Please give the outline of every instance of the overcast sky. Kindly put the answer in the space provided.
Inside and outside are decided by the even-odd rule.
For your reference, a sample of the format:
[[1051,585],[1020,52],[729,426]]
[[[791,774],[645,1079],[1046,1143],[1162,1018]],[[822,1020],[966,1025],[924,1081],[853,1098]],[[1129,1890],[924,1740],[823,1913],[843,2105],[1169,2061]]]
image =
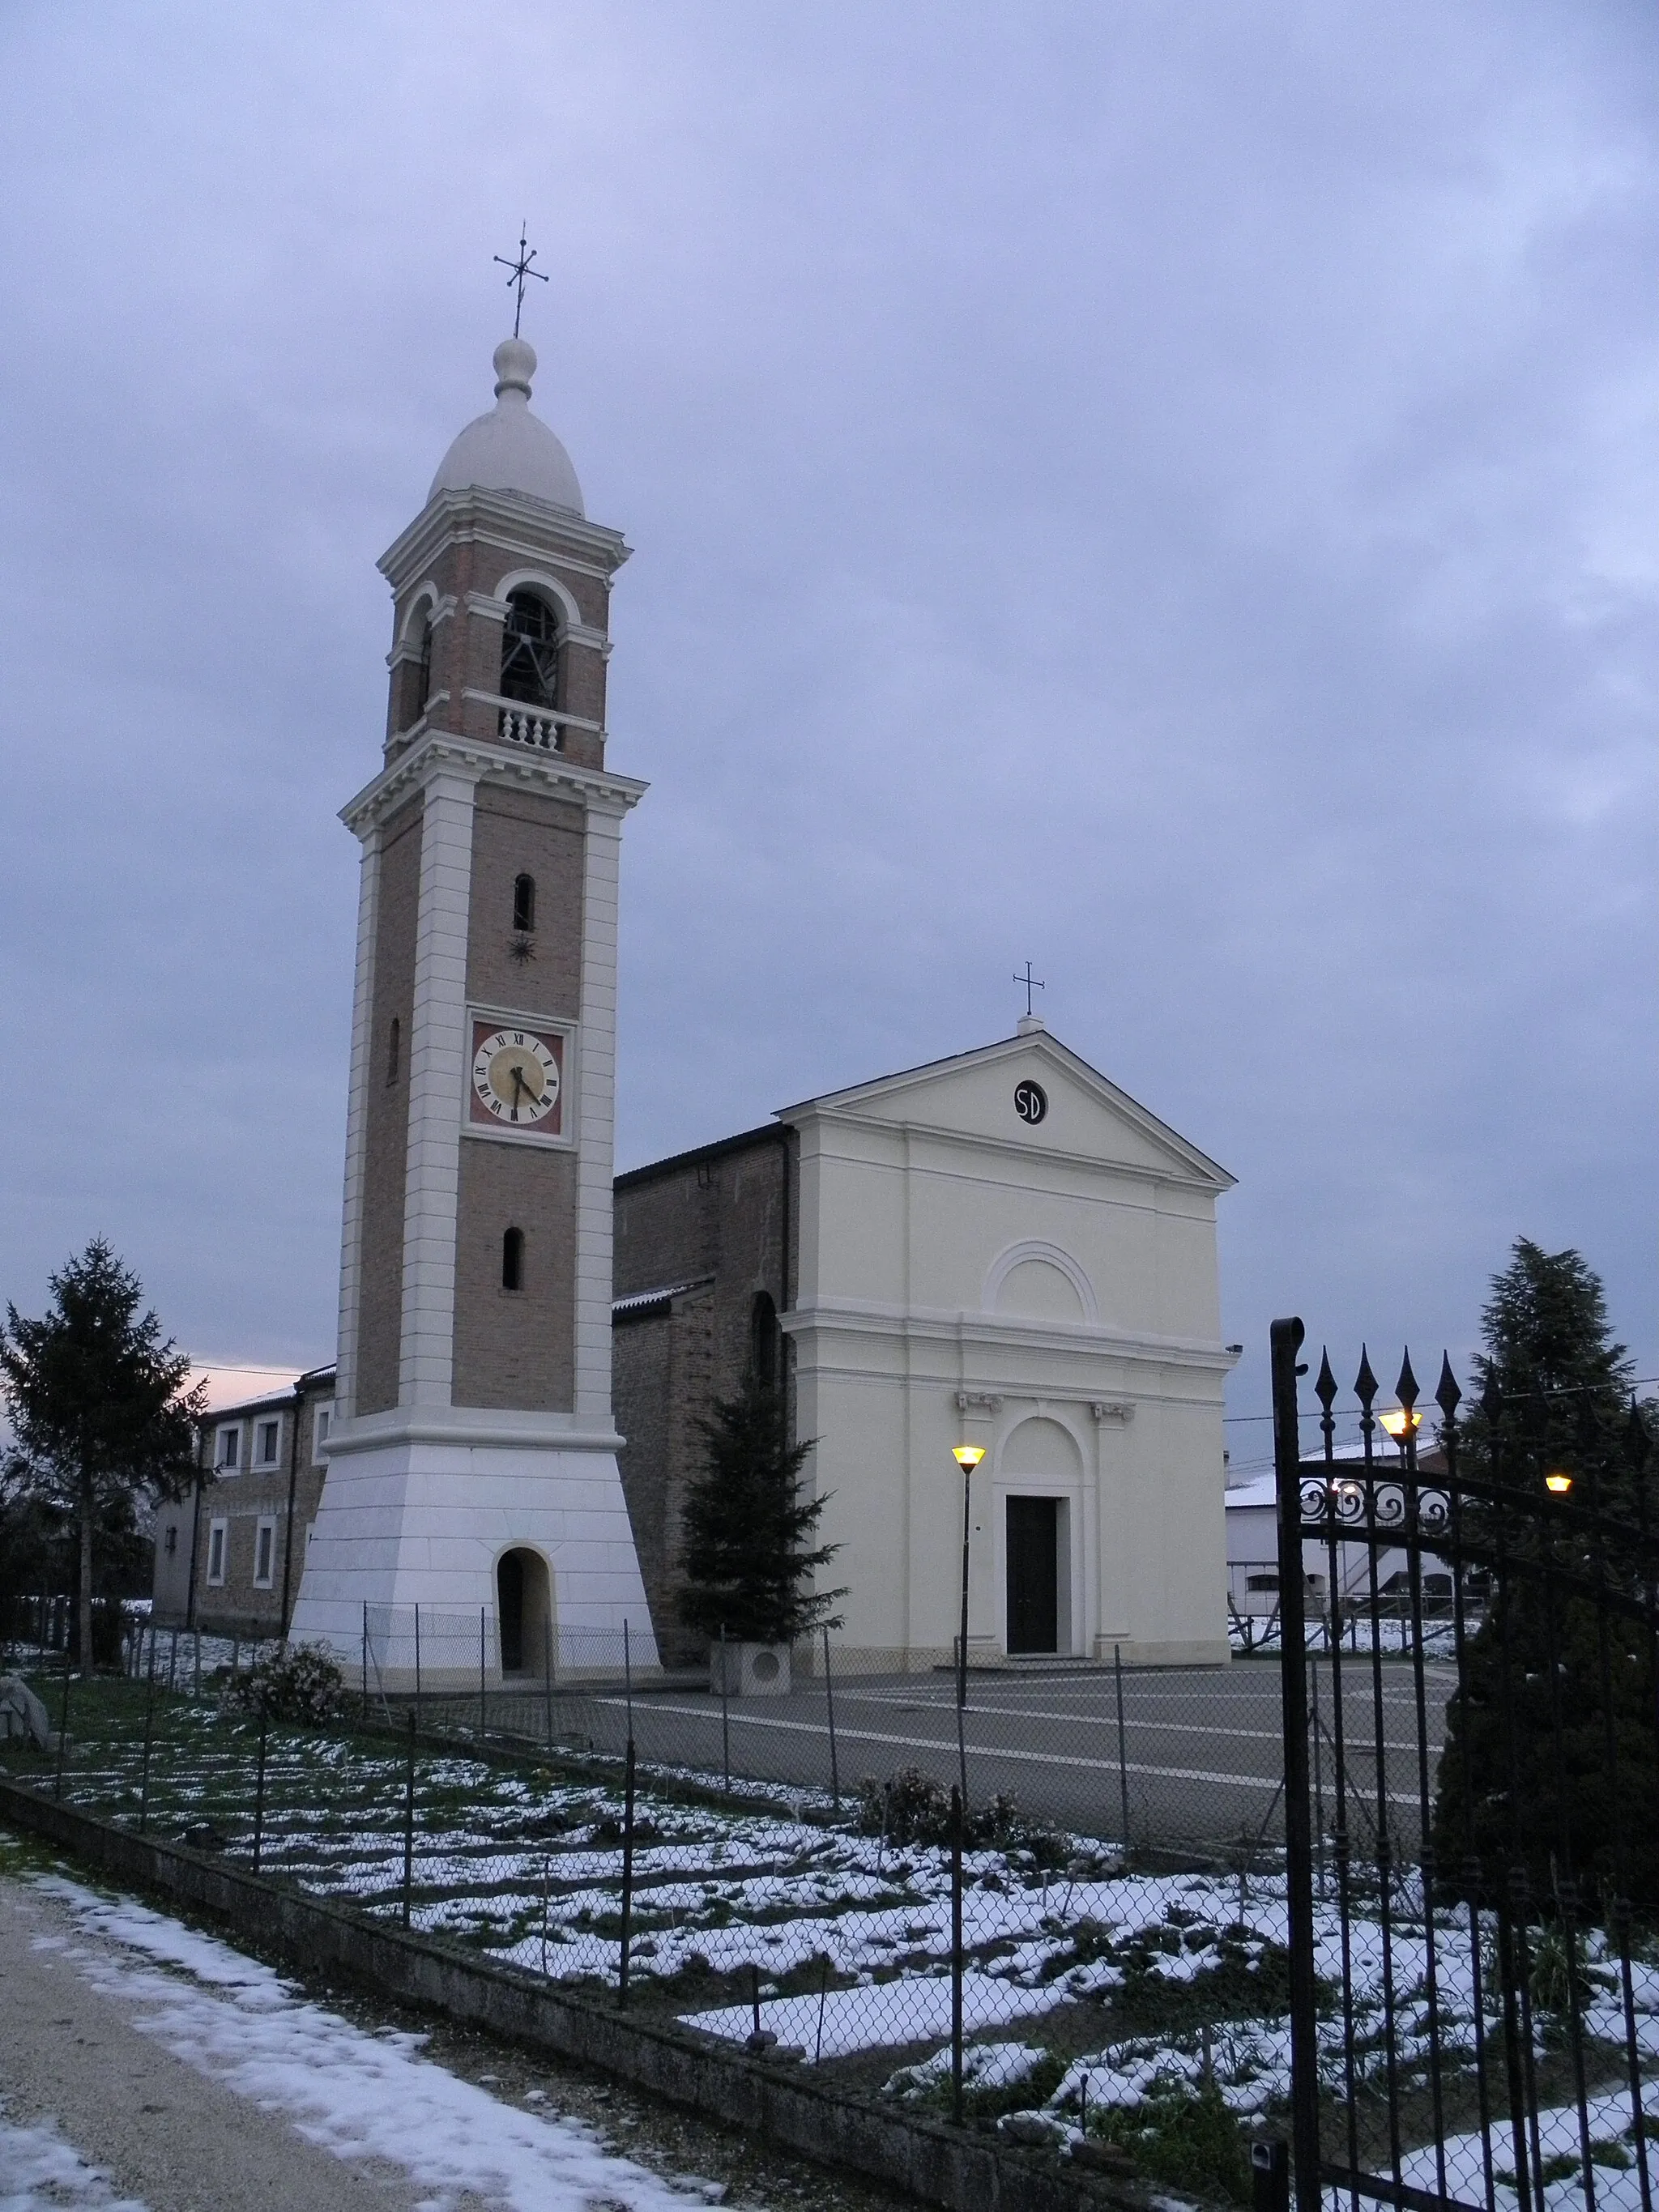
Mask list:
[[1240,1178],[1222,1207],[1224,1329],[1249,1347],[1229,1411],[1264,1412],[1267,1323],[1295,1309],[1341,1364],[1468,1352],[1486,1282],[1517,1234],[1584,1251],[1645,1376],[1657,1374],[1655,989],[1659,20],[1648,1],[945,4],[148,5],[7,4],[0,13],[0,1045],[7,1068],[0,1295],[40,1311],[50,1269],[101,1231],[139,1271],[169,1330],[203,1359],[299,1366],[332,1356],[356,848],[335,811],[376,769],[389,609],[374,559],[416,512],[450,436],[490,401],[489,351],[511,323],[495,255],[528,228],[554,281],[527,304],[541,411],[568,444],[593,515],[635,546],[615,595],[611,763],[652,783],[625,837],[618,1164],[715,1139],[802,1097],[1006,1035],[1029,956],[1055,1032]]

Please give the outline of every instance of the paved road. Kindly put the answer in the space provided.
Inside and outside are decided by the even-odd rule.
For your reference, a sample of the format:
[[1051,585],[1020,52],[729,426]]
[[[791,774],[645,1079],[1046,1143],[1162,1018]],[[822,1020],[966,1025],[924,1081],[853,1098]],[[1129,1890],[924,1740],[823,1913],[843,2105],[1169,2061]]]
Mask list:
[[[1121,1734],[1112,1671],[972,1674],[964,1727],[970,1800],[1008,1790],[1024,1805],[1082,1833],[1121,1838],[1127,1796],[1129,1833],[1137,1843],[1231,1843],[1243,1832],[1282,1837],[1283,1753],[1278,1664],[1250,1661],[1225,1668],[1124,1673]],[[720,1774],[727,1753],[732,1775],[820,1789],[831,1782],[830,1727],[821,1682],[781,1698],[732,1699],[723,1724],[720,1699],[685,1690],[635,1692],[635,1735],[641,1759]],[[841,1679],[835,1683],[836,1768],[843,1793],[867,1774],[883,1778],[915,1765],[948,1784],[957,1774],[957,1718],[953,1679],[934,1674]],[[1382,1665],[1384,1786],[1396,1817],[1409,1829],[1419,1802],[1415,1691],[1410,1666],[1388,1659]],[[1369,1665],[1344,1661],[1344,1717],[1349,1781],[1375,1802],[1377,1786],[1376,1711]],[[605,1748],[619,1749],[625,1737],[625,1700],[609,1692],[556,1704],[556,1728],[578,1728]],[[1431,1781],[1454,1676],[1449,1667],[1424,1669]],[[1318,1662],[1322,1782],[1329,1787],[1332,1709],[1329,1662]],[[544,1726],[539,1701],[525,1700],[521,1726],[535,1734]]]

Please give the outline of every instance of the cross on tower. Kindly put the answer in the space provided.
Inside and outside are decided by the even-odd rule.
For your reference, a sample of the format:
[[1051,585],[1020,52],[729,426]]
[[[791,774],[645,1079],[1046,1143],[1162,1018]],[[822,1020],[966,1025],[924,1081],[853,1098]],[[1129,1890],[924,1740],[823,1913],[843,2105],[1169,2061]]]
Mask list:
[[536,257],[535,249],[526,249],[527,225],[522,226],[518,257],[511,260],[499,255],[493,257],[495,262],[509,269],[508,289],[516,289],[516,298],[514,337],[519,337],[524,293],[524,283],[527,276],[544,282],[550,281],[544,272],[535,270],[531,265]]
[[1023,975],[1017,973],[1012,979],[1017,984],[1024,987],[1027,997],[1027,1018],[1030,1018],[1033,1012],[1032,994],[1036,989],[1046,988],[1046,984],[1043,981],[1033,978],[1031,963],[1029,959],[1024,963],[1024,972]]

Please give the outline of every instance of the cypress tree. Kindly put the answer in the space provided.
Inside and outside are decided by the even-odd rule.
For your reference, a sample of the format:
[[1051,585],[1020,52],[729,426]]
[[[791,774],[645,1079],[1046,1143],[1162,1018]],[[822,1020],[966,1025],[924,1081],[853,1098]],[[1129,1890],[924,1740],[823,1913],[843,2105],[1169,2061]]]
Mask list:
[[[1459,1430],[1458,1474],[1491,1492],[1462,1504],[1462,1539],[1499,1559],[1484,1619],[1467,1644],[1464,1681],[1449,1705],[1435,1808],[1434,1846],[1442,1883],[1494,1905],[1523,1871],[1535,1911],[1552,1911],[1569,1879],[1592,1910],[1620,1893],[1648,1911],[1659,1905],[1659,1758],[1653,1640],[1640,1618],[1597,1602],[1595,1591],[1640,1598],[1642,1528],[1656,1534],[1646,1428],[1627,1397],[1632,1373],[1625,1346],[1612,1340],[1601,1284],[1576,1250],[1549,1254],[1522,1238],[1493,1284],[1481,1321],[1485,1351],[1474,1362],[1481,1395]],[[1546,1484],[1550,1474],[1571,1480],[1558,1504]]]
[[690,1491],[685,1508],[684,1586],[679,1608],[687,1626],[702,1635],[763,1643],[790,1642],[820,1626],[840,1625],[830,1610],[843,1590],[813,1593],[804,1586],[840,1547],[811,1545],[828,1497],[804,1500],[799,1478],[812,1443],[788,1443],[784,1396],[750,1372],[736,1397],[715,1402],[710,1416],[696,1423],[704,1449],[704,1469]]

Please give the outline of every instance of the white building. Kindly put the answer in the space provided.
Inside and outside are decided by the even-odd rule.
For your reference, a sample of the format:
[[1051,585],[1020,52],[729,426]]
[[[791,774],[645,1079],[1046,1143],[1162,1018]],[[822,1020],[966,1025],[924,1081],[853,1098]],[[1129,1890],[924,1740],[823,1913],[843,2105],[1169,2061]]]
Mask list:
[[1222,1414],[1224,1381],[1239,1351],[1220,1341],[1214,1201],[1233,1178],[1028,1018],[1012,1039],[810,1101],[778,1115],[799,1136],[799,1253],[797,1297],[781,1324],[794,1346],[797,1434],[817,1439],[810,1479],[830,1499],[819,1533],[842,1548],[833,1565],[851,1645],[932,1662],[954,1648],[960,1589],[963,1491],[951,1447],[965,1440],[986,1449],[971,1486],[969,1656],[1054,1654],[1140,1662],[1221,1661],[1228,1656]]

